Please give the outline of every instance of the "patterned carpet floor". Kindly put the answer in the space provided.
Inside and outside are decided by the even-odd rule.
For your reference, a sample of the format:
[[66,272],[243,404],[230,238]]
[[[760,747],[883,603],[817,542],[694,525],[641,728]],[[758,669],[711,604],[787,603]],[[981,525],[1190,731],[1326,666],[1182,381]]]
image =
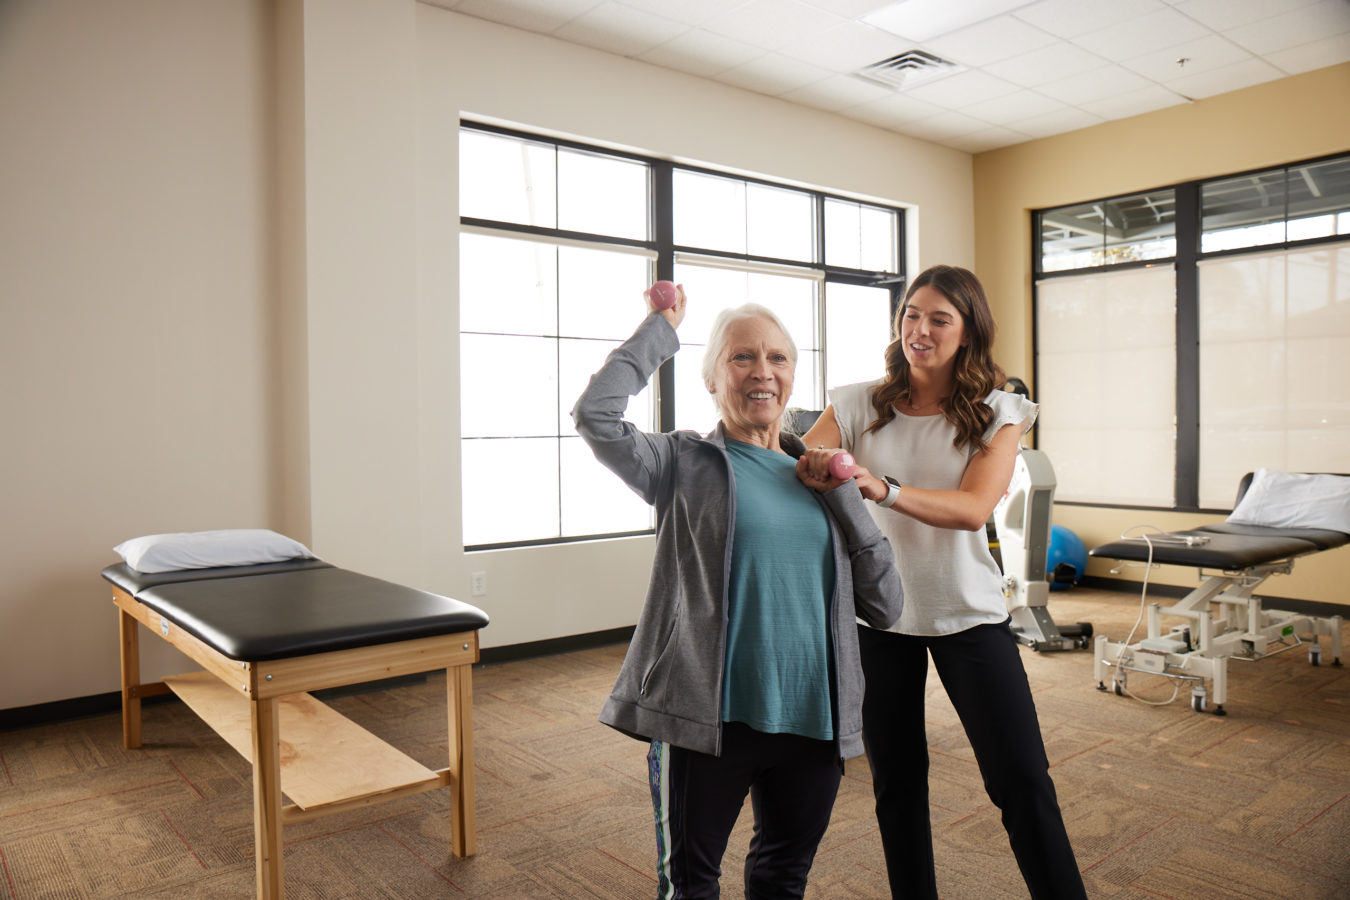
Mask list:
[[[1230,663],[1228,716],[1193,712],[1187,688],[1172,702],[1155,705],[1097,690],[1091,650],[1024,654],[1065,819],[1090,896],[1118,900],[1218,898],[1350,898],[1350,676],[1345,668],[1310,665],[1305,647],[1262,659]],[[449,855],[448,792],[437,791],[295,826],[285,830],[285,880],[288,898],[650,898],[655,892],[653,835],[643,745],[598,724],[595,718],[623,657],[622,644],[481,667],[474,671],[478,855],[464,860]],[[0,733],[0,898],[241,898],[255,893],[249,765],[180,703],[173,701],[146,705],[144,748],[123,750],[119,716],[103,715]],[[969,744],[934,673],[928,681],[932,819],[942,897],[994,900],[1027,896],[997,812],[984,793]],[[813,868],[809,898],[881,898],[887,895],[865,759],[850,760],[831,823]],[[320,695],[333,707],[430,767],[446,765],[444,676],[423,678]],[[1077,588],[1052,595],[1051,611],[1059,622],[1090,621],[1097,633],[1123,640],[1139,612],[1139,596]],[[723,896],[737,899],[750,826],[747,806],[724,860]],[[1147,700],[1167,701],[1173,687],[1159,677],[1131,675],[1130,691]]]

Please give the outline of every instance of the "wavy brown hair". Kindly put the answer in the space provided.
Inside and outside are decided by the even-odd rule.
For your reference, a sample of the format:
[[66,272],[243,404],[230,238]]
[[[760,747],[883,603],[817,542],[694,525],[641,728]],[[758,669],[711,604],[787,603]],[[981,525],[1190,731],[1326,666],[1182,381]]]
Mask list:
[[936,264],[922,272],[909,287],[894,320],[895,337],[885,351],[886,377],[873,391],[871,401],[878,417],[865,430],[870,433],[878,430],[894,419],[896,402],[910,399],[909,363],[904,354],[902,324],[910,299],[919,288],[929,286],[941,293],[960,313],[967,345],[958,349],[954,362],[954,387],[942,409],[943,415],[956,429],[955,447],[959,449],[969,445],[981,451],[988,447],[983,435],[993,417],[993,409],[983,401],[990,392],[1006,383],[1006,375],[992,358],[991,350],[996,328],[983,287],[977,277],[965,268]]

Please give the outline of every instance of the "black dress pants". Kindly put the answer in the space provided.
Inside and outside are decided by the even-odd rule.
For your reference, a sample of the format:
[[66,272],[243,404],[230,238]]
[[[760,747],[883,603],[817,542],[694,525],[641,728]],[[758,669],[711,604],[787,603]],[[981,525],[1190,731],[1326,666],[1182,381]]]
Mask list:
[[745,895],[748,900],[776,900],[802,897],[816,850],[827,828],[842,775],[835,743],[789,734],[765,734],[740,723],[724,723],[721,756],[707,755],[653,740],[648,759],[658,844],[658,897],[686,900],[720,897],[721,860],[748,791],[754,815],[754,830],[745,865]]
[[1032,898],[1086,898],[1086,894],[1058,805],[1034,705],[1016,639],[1006,623],[978,626],[956,634],[932,637],[903,635],[859,626],[860,651],[866,682],[863,710],[864,740],[873,777],[876,810],[893,898],[938,898],[927,790],[929,761],[924,716],[925,684],[929,654],[970,741],[989,797],[1000,810],[1013,852]]

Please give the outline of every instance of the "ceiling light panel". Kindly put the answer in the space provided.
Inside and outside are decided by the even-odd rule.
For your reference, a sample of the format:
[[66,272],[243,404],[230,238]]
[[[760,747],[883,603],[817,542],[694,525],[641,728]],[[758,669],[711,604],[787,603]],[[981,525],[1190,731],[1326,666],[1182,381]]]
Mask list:
[[1027,24],[1011,16],[1005,15],[925,41],[924,47],[942,56],[970,66],[983,66],[1057,43],[1058,39],[1044,31]]
[[949,0],[906,0],[880,8],[862,18],[868,24],[915,42],[922,42],[1029,5],[1028,0],[963,0],[956,2]]

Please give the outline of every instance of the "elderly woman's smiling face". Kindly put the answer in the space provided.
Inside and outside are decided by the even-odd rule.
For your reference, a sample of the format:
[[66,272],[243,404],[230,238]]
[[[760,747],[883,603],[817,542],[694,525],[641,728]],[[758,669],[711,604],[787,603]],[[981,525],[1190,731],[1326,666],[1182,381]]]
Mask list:
[[714,382],[709,387],[715,396],[728,436],[741,441],[764,444],[767,438],[775,442],[794,382],[794,365],[788,340],[775,323],[760,317],[738,319],[729,325],[723,354],[714,371]]

